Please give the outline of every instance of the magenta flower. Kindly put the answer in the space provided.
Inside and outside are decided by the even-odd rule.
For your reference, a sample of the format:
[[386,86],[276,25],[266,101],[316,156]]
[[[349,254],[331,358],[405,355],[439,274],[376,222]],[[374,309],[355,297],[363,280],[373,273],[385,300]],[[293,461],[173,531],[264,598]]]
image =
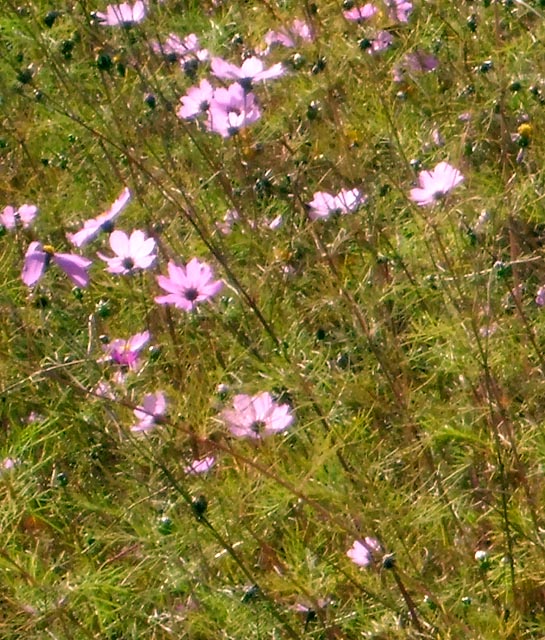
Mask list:
[[413,4],[405,0],[384,0],[388,11],[388,15],[391,20],[404,23],[408,22],[409,15],[413,9]]
[[147,330],[143,332],[135,334],[126,340],[118,338],[103,346],[105,356],[98,362],[111,361],[116,364],[127,367],[132,370],[138,369],[139,365],[139,356],[141,351],[148,342],[150,338],[150,334]]
[[125,208],[131,199],[131,191],[125,187],[119,196],[107,211],[92,219],[85,221],[83,228],[79,231],[73,234],[70,233],[66,234],[67,239],[74,245],[78,247],[83,247],[97,237],[102,232],[110,233],[113,229],[113,222]]
[[243,87],[245,91],[251,91],[252,83],[280,77],[286,73],[285,67],[280,63],[275,64],[268,69],[265,69],[263,62],[259,57],[253,57],[247,58],[240,68],[218,57],[214,57],[211,61],[211,71],[218,78],[228,80],[235,80]]
[[356,540],[351,548],[347,552],[347,556],[356,564],[363,567],[369,566],[373,560],[373,552],[379,552],[383,549],[377,539],[371,537],[365,537],[363,542]]
[[265,436],[284,431],[294,422],[294,417],[288,404],[279,405],[268,392],[262,392],[254,396],[239,394],[233,398],[233,408],[225,409],[221,412],[220,417],[234,436],[260,439]]
[[94,16],[102,25],[109,26],[117,26],[128,27],[140,22],[145,18],[147,9],[145,2],[141,0],[137,0],[133,5],[125,2],[117,5],[108,5],[106,12],[95,12]]
[[19,224],[24,228],[28,228],[37,214],[38,210],[35,205],[24,204],[16,210],[13,206],[6,206],[0,216],[0,223],[7,229],[14,230]]
[[183,61],[189,59],[195,59],[202,61],[208,59],[209,55],[208,50],[200,48],[200,43],[196,34],[192,33],[184,38],[180,38],[177,34],[170,33],[165,42],[161,43],[156,41],[151,44],[152,49],[156,54],[164,56],[173,61],[178,60]]
[[147,238],[145,233],[140,230],[134,230],[130,237],[123,231],[117,230],[112,232],[109,238],[110,247],[116,255],[110,258],[97,251],[97,254],[101,259],[108,263],[107,272],[114,274],[132,274],[139,269],[144,270],[152,266],[156,258],[155,250],[156,246],[154,238]]
[[418,179],[419,187],[411,189],[410,194],[411,199],[420,206],[430,205],[442,200],[447,193],[463,181],[465,179],[460,172],[445,161],[438,163],[432,171],[423,171],[419,173]]
[[51,245],[43,245],[39,242],[32,242],[29,246],[26,253],[22,274],[22,281],[28,286],[32,286],[39,281],[52,261],[65,272],[65,273],[78,287],[86,288],[89,283],[89,276],[87,271],[93,261],[75,254],[56,253]]
[[215,456],[211,455],[204,458],[200,459],[193,460],[190,464],[186,466],[184,470],[186,474],[191,475],[203,474],[207,472],[216,464],[216,460]]
[[240,84],[235,83],[226,88],[220,88],[215,90],[211,101],[206,124],[208,130],[217,133],[226,138],[235,135],[242,128],[259,120],[262,115],[253,93],[245,91]]
[[224,284],[222,280],[213,280],[214,275],[212,269],[208,264],[200,262],[196,257],[189,261],[185,267],[178,265],[171,260],[168,265],[169,277],[161,275],[157,276],[157,281],[160,287],[167,292],[167,295],[157,296],[154,300],[159,304],[172,304],[177,308],[187,311],[193,311],[198,303],[204,302],[218,293]]
[[310,220],[325,219],[329,217],[333,214],[346,214],[354,212],[360,206],[365,203],[368,198],[357,189],[348,190],[343,189],[335,196],[327,192],[314,192],[313,199],[308,205],[309,211],[309,216]]
[[207,112],[214,95],[214,90],[211,84],[204,78],[198,86],[190,87],[184,96],[180,99],[182,106],[177,110],[176,115],[181,119],[191,119],[195,118],[201,114]]
[[370,19],[376,14],[378,10],[376,6],[370,3],[368,3],[362,6],[357,6],[343,12],[344,18],[350,21],[355,21],[359,22]]
[[161,422],[161,418],[166,414],[166,399],[163,392],[159,391],[157,392],[145,395],[142,406],[138,406],[133,412],[138,421],[138,423],[130,427],[132,432],[148,432],[155,428]]

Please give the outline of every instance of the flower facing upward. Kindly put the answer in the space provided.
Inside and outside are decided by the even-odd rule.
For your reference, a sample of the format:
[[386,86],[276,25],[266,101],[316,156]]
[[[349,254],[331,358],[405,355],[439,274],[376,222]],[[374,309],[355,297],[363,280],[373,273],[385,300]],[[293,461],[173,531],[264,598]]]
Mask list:
[[308,205],[309,211],[309,217],[311,220],[324,219],[336,213],[345,214],[353,212],[366,201],[367,197],[357,189],[348,190],[344,188],[335,196],[327,192],[314,192],[313,199]]
[[84,288],[88,286],[89,282],[89,277],[87,270],[93,262],[88,259],[74,254],[56,253],[51,245],[43,245],[39,242],[32,242],[29,246],[26,253],[22,274],[22,281],[28,286],[32,286],[38,282],[52,261],[63,270],[68,277],[79,287]]
[[211,102],[214,95],[214,89],[208,80],[203,79],[198,86],[190,87],[184,96],[180,99],[182,106],[177,110],[176,115],[181,119],[191,119],[195,118],[199,115],[208,111]]
[[155,240],[152,238],[147,238],[145,233],[140,230],[134,230],[130,237],[123,231],[117,230],[112,232],[109,238],[110,247],[116,255],[110,258],[98,252],[97,255],[103,260],[108,263],[107,272],[115,274],[131,274],[139,269],[144,270],[152,266],[156,259],[155,248]]
[[193,460],[190,464],[186,466],[184,470],[186,474],[191,475],[203,474],[207,472],[216,464],[216,460],[215,456],[211,455],[204,458]]
[[158,392],[147,394],[144,398],[142,406],[138,406],[133,413],[139,422],[131,427],[131,431],[136,433],[141,432],[147,432],[155,428],[160,422],[166,411],[166,399],[163,392],[159,391]]
[[196,34],[192,33],[183,38],[171,32],[164,43],[154,42],[151,45],[152,49],[156,54],[164,56],[170,60],[180,60],[182,61],[193,58],[202,61],[208,59],[210,53],[205,49],[201,49],[199,40]]
[[260,439],[265,436],[284,431],[294,422],[294,417],[288,404],[277,404],[268,392],[262,392],[254,396],[239,394],[233,398],[233,408],[224,409],[219,416],[234,436]]
[[147,9],[145,2],[141,0],[138,0],[132,5],[128,3],[123,3],[116,5],[108,5],[105,12],[95,12],[94,16],[102,25],[111,26],[117,26],[128,27],[140,22],[145,18]]
[[98,361],[111,361],[118,365],[125,366],[133,370],[137,369],[139,365],[139,355],[144,346],[148,343],[150,336],[149,330],[131,336],[128,340],[117,338],[102,347],[106,355]]
[[368,20],[376,14],[378,10],[376,6],[370,3],[368,3],[362,6],[357,6],[343,12],[345,19],[352,21],[360,22],[364,20]]
[[391,20],[405,23],[408,22],[409,15],[413,9],[413,4],[405,0],[385,0],[385,3],[388,10],[388,14]]
[[370,537],[365,537],[363,543],[357,540],[354,542],[352,547],[347,552],[347,556],[356,564],[363,567],[367,567],[372,563],[373,559],[372,552],[379,552],[383,549],[377,539]]
[[410,194],[411,199],[420,206],[433,204],[443,199],[445,195],[465,179],[458,170],[443,160],[433,170],[420,172],[418,178],[419,187],[411,189]]
[[0,216],[0,223],[7,229],[14,230],[19,224],[24,228],[28,228],[37,214],[38,210],[35,205],[24,204],[16,210],[13,206],[6,206]]
[[289,28],[283,28],[278,31],[269,30],[265,36],[264,40],[267,46],[261,55],[267,55],[274,45],[281,45],[288,48],[295,47],[298,40],[309,42],[313,41],[313,34],[311,26],[303,20],[299,19],[295,19]]
[[171,260],[168,265],[169,277],[161,275],[157,276],[158,285],[168,294],[155,297],[155,302],[162,304],[173,304],[177,308],[187,311],[193,311],[198,303],[203,302],[217,294],[223,286],[223,280],[213,280],[214,276],[212,269],[208,264],[200,262],[196,257],[189,261],[185,267],[178,265]]
[[124,188],[119,196],[107,211],[92,219],[85,221],[83,228],[79,231],[73,234],[68,233],[66,237],[72,244],[78,247],[83,247],[97,237],[102,232],[111,232],[113,229],[113,222],[125,208],[129,202],[132,194],[128,188]]
[[263,61],[257,57],[246,58],[240,68],[218,57],[214,57],[211,61],[211,71],[217,78],[235,80],[243,87],[245,91],[250,91],[252,83],[280,77],[286,73],[286,68],[280,63],[275,64],[265,70]]

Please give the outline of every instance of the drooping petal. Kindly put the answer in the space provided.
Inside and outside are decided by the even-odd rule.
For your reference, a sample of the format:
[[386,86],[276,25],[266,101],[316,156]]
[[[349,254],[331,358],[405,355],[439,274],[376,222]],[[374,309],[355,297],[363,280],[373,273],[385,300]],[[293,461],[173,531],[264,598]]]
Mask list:
[[53,260],[77,286],[84,288],[88,286],[90,278],[87,271],[92,263],[92,261],[84,257],[73,254],[55,253],[53,256]]
[[43,250],[40,242],[32,242],[29,246],[25,255],[25,259],[21,277],[24,283],[28,286],[33,286],[42,276],[46,268],[48,260],[48,254]]

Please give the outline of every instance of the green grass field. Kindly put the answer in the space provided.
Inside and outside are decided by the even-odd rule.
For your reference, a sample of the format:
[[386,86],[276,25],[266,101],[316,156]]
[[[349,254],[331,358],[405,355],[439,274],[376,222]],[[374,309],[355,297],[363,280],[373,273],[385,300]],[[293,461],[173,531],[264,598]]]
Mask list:
[[[545,3],[541,0],[373,0],[372,4],[326,0],[151,0],[110,7],[101,0],[0,0],[0,496],[0,639],[345,639],[538,640],[545,636],[545,237]],[[189,99],[207,81],[211,92]],[[200,42],[193,50],[184,39],[192,33]],[[71,234],[90,233],[78,247]]]

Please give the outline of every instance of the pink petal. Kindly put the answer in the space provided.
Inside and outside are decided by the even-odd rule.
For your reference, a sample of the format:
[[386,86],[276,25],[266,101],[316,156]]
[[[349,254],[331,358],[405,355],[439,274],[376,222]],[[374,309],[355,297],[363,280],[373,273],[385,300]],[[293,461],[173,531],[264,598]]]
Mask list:
[[90,278],[87,272],[88,269],[92,263],[92,261],[84,257],[73,254],[55,253],[53,256],[53,260],[77,286],[84,288],[88,286]]
[[22,274],[21,276],[24,283],[28,286],[33,286],[42,276],[45,270],[48,258],[47,253],[43,251],[41,243],[37,242],[32,242],[29,246],[25,255],[25,259]]

